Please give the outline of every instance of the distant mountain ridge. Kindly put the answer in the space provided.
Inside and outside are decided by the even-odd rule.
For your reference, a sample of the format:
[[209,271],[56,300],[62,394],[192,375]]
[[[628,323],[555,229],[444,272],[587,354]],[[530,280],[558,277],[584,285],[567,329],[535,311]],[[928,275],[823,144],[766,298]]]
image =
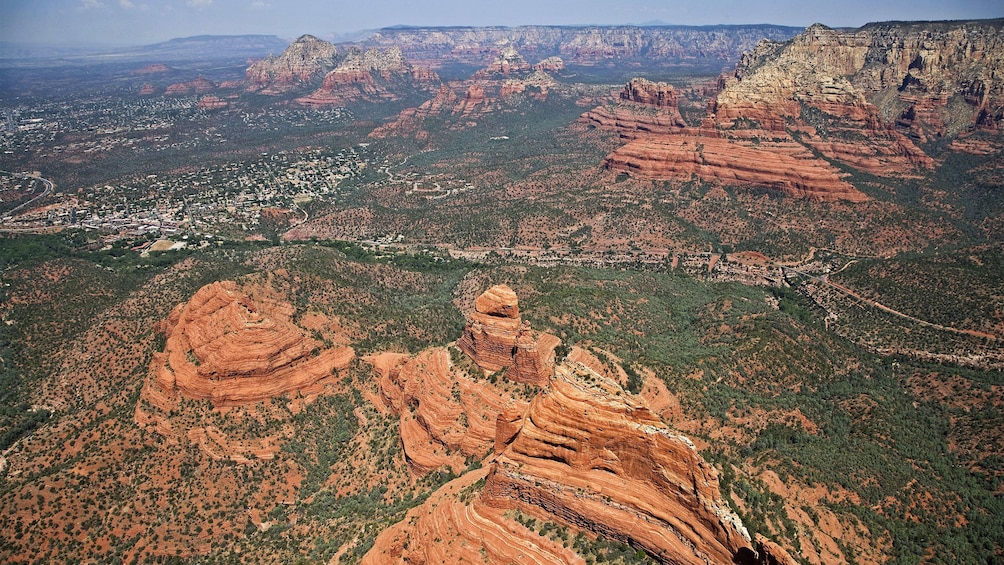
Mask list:
[[113,62],[138,62],[149,61],[162,62],[258,58],[282,52],[290,43],[274,35],[202,35],[172,39],[162,42],[141,46],[114,48],[77,48],[23,45],[7,43],[0,44],[0,60],[22,63],[27,61],[57,59],[76,62],[92,63]]
[[529,26],[507,27],[396,27],[377,30],[360,44],[369,47],[399,46],[409,60],[434,65],[447,61],[481,65],[505,43],[511,43],[526,59],[539,60],[559,55],[567,64],[591,66],[618,60],[644,57],[650,63],[679,63],[687,61],[727,62],[738,61],[742,53],[752,48],[762,39],[785,41],[795,36],[802,28],[763,24],[753,25],[678,26]]

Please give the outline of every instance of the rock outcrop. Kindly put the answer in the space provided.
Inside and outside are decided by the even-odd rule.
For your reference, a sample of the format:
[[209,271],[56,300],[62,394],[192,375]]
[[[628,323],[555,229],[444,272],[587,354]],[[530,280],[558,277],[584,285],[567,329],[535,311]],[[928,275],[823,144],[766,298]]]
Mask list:
[[873,175],[909,177],[926,174],[935,164],[915,143],[980,128],[999,129],[1004,115],[1004,20],[973,22],[871,24],[858,30],[838,31],[816,24],[786,43],[764,40],[744,55],[734,73],[719,80],[719,91],[700,127],[688,127],[678,115],[674,94],[646,81],[631,81],[620,94],[620,101],[583,114],[582,122],[616,131],[630,143],[608,156],[606,167],[644,178],[686,180],[694,175],[708,182],[776,188],[792,196],[824,200],[867,200],[829,161],[835,161]]
[[522,74],[531,71],[531,66],[516,49],[511,43],[501,48],[498,53],[485,69],[479,72],[477,76],[481,76],[502,75],[507,76],[518,73]]
[[584,562],[573,551],[554,541],[540,535],[520,523],[505,516],[505,510],[487,505],[474,493],[488,471],[481,469],[470,472],[438,489],[425,503],[409,511],[402,521],[382,532],[362,560],[363,565],[382,565],[388,563],[426,563],[466,565],[472,563],[501,563],[578,564]]
[[216,84],[202,76],[200,76],[195,79],[186,82],[171,84],[166,89],[165,94],[169,96],[175,96],[197,94],[204,94],[217,88]]
[[253,298],[244,293],[233,281],[221,281],[203,287],[186,303],[175,308],[162,327],[167,339],[164,351],[155,353],[151,366],[157,391],[152,391],[157,406],[180,394],[188,398],[211,400],[216,406],[254,402],[294,391],[310,392],[334,377],[336,371],[347,367],[355,355],[350,347],[326,347],[292,321],[294,309],[290,304],[263,294]]
[[480,368],[494,372],[509,367],[506,377],[517,382],[542,385],[548,381],[554,362],[554,349],[561,341],[553,335],[536,333],[531,330],[528,322],[523,322],[519,315],[517,295],[506,285],[492,286],[475,300],[475,309],[469,317],[462,336],[456,345],[471,357]]
[[807,126],[799,128],[807,143],[824,155],[873,174],[894,175],[933,167],[933,162],[913,144],[975,128],[999,129],[1004,119],[1004,19],[973,22],[873,23],[856,30],[834,30],[817,24],[787,43],[764,42],[745,56],[732,75],[724,78],[715,106],[716,118],[724,127],[739,121],[754,121],[771,130],[791,129],[792,124]]
[[779,190],[790,196],[825,201],[837,200],[862,201],[867,197],[845,181],[839,170],[797,142],[786,132],[771,132],[763,130],[725,131],[712,127],[688,127],[679,111],[677,94],[671,85],[635,78],[621,90],[618,102],[599,107],[582,115],[580,121],[593,126],[615,131],[628,143],[610,154],[604,163],[607,168],[642,178],[687,181],[695,176],[705,181],[730,185],[762,187]]
[[559,56],[550,56],[533,65],[533,70],[551,73],[563,71],[565,67],[564,61]]
[[265,94],[277,94],[315,84],[328,72],[334,68],[338,60],[338,50],[334,45],[310,35],[303,35],[288,46],[283,53],[277,57],[271,55],[251,65],[246,71],[248,90]]
[[634,139],[644,136],[674,134],[682,133],[681,129],[688,126],[679,112],[676,90],[668,83],[655,83],[643,78],[635,78],[626,84],[619,94],[619,102],[602,106],[583,114],[580,121],[595,126],[617,131],[623,139]]
[[690,440],[674,433],[641,402],[626,395],[616,383],[575,362],[559,365],[547,393],[535,397],[516,434],[495,444],[505,444],[490,468],[482,496],[489,505],[534,513],[543,510],[565,523],[634,545],[666,563],[730,563],[751,558],[754,554],[748,532],[720,495],[716,471],[701,459]]
[[675,89],[667,83],[661,82],[656,83],[642,78],[635,78],[626,84],[620,95],[620,99],[663,108],[678,109],[677,95]]
[[765,539],[758,539],[758,547],[775,551],[758,555],[743,524],[722,499],[715,470],[703,461],[688,438],[675,434],[638,399],[626,395],[619,385],[581,364],[567,361],[558,367],[548,389],[535,397],[527,408],[514,407],[498,414],[494,458],[488,468],[472,471],[444,486],[397,524],[381,533],[363,563],[409,562],[448,563],[486,562],[582,563],[582,558],[566,543],[560,545],[515,520],[513,511],[566,526],[572,535],[582,532],[628,543],[664,563],[694,564],[719,563],[782,563],[787,554]]
[[744,58],[732,76],[723,79],[723,87],[714,104],[716,123],[723,128],[761,128],[776,132],[794,132],[802,142],[823,155],[869,173],[881,176],[898,176],[933,168],[933,161],[904,135],[894,129],[894,120],[883,120],[877,107],[867,100],[869,91],[856,86],[853,79],[864,67],[868,58],[869,44],[861,34],[845,34],[816,24],[788,43],[781,45],[765,42]]
[[720,68],[729,61],[734,61],[763,38],[784,41],[802,29],[768,25],[744,26],[707,26],[697,27],[675,26],[551,26],[422,28],[418,27],[384,29],[376,31],[363,44],[367,46],[386,48],[392,46],[400,46],[409,59],[433,66],[456,62],[473,65],[484,65],[486,53],[495,53],[499,45],[512,45],[528,60],[541,60],[556,56],[561,57],[565,65],[589,66],[604,65],[619,60],[644,58],[646,65],[679,66],[708,66]]
[[842,200],[856,202],[867,200],[866,196],[843,179],[840,171],[791,139],[743,140],[716,137],[714,133],[691,130],[685,135],[638,139],[616,150],[607,157],[606,166],[611,169],[646,178],[686,181],[695,176],[704,180],[728,185],[765,187],[778,190],[790,196],[820,201]]
[[229,104],[227,101],[212,95],[206,95],[200,99],[197,106],[201,109],[208,110],[212,110],[226,108]]
[[349,51],[339,65],[325,76],[320,88],[307,97],[296,99],[299,103],[311,105],[336,105],[360,101],[375,102],[399,99],[406,92],[416,88],[434,91],[440,86],[439,76],[428,68],[412,66],[405,58],[400,48],[393,47],[385,50],[371,49],[364,51],[357,48]]
[[381,403],[399,416],[402,445],[410,470],[418,476],[445,466],[459,473],[466,465],[467,457],[482,456],[494,443],[497,414],[509,409],[524,410],[527,403],[507,393],[505,388],[495,386],[483,376],[471,375],[453,363],[447,348],[437,347],[422,352],[415,356],[399,355],[389,358],[387,354],[366,359],[377,370]]

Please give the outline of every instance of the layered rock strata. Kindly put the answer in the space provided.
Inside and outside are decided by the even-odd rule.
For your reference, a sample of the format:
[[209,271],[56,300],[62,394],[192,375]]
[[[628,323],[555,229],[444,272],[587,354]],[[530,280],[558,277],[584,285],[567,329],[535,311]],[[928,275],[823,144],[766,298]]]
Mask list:
[[498,413],[494,459],[488,468],[470,472],[442,487],[420,506],[410,511],[404,520],[381,533],[362,562],[489,563],[582,563],[582,556],[515,521],[516,512],[565,525],[573,536],[580,532],[623,542],[644,550],[661,563],[695,564],[720,563],[793,563],[785,553],[766,539],[757,539],[757,553],[745,528],[721,497],[715,471],[701,459],[689,439],[675,434],[638,399],[629,396],[613,381],[576,362],[560,364],[547,390],[535,397],[528,407],[513,407]]
[[461,338],[456,345],[471,357],[480,368],[494,372],[506,368],[511,368],[506,374],[507,378],[518,382],[542,385],[548,381],[554,362],[553,353],[560,340],[547,334],[538,334],[532,331],[528,322],[523,322],[519,315],[517,295],[507,285],[498,285],[490,288],[476,299],[474,311],[469,317]]
[[515,73],[522,73],[531,70],[531,66],[515,48],[512,44],[508,44],[501,49],[496,57],[489,65],[486,70],[487,73],[496,73],[504,75],[509,75]]
[[498,563],[581,564],[583,560],[569,549],[527,528],[518,522],[506,517],[505,510],[484,504],[473,492],[488,470],[482,469],[470,472],[438,489],[425,503],[409,511],[404,520],[382,532],[362,560],[363,565],[378,565],[388,563],[432,563],[443,564]]
[[308,96],[296,99],[299,103],[311,105],[328,105],[343,104],[360,101],[376,102],[400,99],[404,91],[416,88],[437,89],[440,83],[439,76],[428,68],[411,66],[404,57],[400,48],[393,47],[385,50],[373,49],[366,50],[354,49],[348,52],[342,62],[324,77],[320,88]]
[[914,143],[981,129],[999,129],[1004,119],[1004,19],[973,22],[871,24],[857,30],[833,30],[817,24],[785,43],[765,40],[745,54],[733,74],[722,77],[711,111],[698,128],[688,128],[677,116],[674,97],[638,80],[626,85],[618,102],[583,114],[584,123],[616,131],[631,143],[611,154],[605,165],[643,178],[687,180],[693,175],[706,181],[777,188],[790,195],[821,200],[866,200],[829,161],[835,161],[875,176],[921,176],[933,168],[935,162]]
[[686,181],[695,176],[706,181],[742,186],[760,186],[779,190],[790,196],[821,201],[843,200],[853,202],[865,201],[867,197],[843,179],[840,171],[791,139],[758,141],[732,139],[715,136],[714,132],[692,131],[684,135],[637,139],[611,153],[605,162],[608,168],[646,178]]
[[720,68],[728,61],[734,61],[764,37],[782,42],[802,30],[798,28],[765,25],[743,26],[707,26],[697,27],[675,26],[566,26],[472,27],[418,27],[384,29],[376,31],[363,43],[368,46],[379,47],[401,46],[409,59],[432,65],[457,62],[475,65],[483,64],[486,53],[493,53],[499,45],[512,44],[529,60],[539,60],[554,56],[561,57],[565,65],[582,65],[589,66],[609,64],[612,60],[644,58],[647,65],[694,65],[709,64]]
[[292,321],[294,310],[291,304],[264,296],[252,299],[232,281],[221,281],[203,287],[186,303],[175,308],[162,326],[167,339],[164,351],[155,353],[151,366],[159,393],[153,396],[166,400],[179,394],[189,398],[210,400],[216,405],[229,405],[253,402],[295,391],[311,391],[321,386],[340,369],[346,368],[355,355],[350,347],[326,347]]
[[581,364],[565,363],[558,366],[547,393],[536,396],[512,438],[500,437],[496,441],[498,453],[487,477],[482,497],[487,504],[501,508],[517,508],[530,513],[546,512],[566,523],[639,547],[665,563],[731,563],[752,558],[754,554],[749,533],[721,497],[715,470],[701,459],[690,440],[674,433],[642,403],[626,395],[618,385]]
[[998,130],[1004,121],[1004,19],[970,22],[870,24],[856,30],[835,30],[816,24],[786,44],[765,41],[744,57],[732,75],[725,77],[714,108],[718,122],[726,126],[739,120],[754,121],[771,130],[783,130],[792,123],[809,125],[809,143],[820,153],[874,174],[887,175],[932,168],[933,163],[912,141],[925,141],[975,128]]
[[615,131],[629,143],[612,152],[604,162],[607,168],[647,179],[687,181],[695,177],[708,182],[739,186],[755,186],[778,190],[790,196],[824,201],[845,200],[854,202],[866,200],[866,196],[844,180],[842,173],[831,164],[819,158],[784,131],[774,132],[763,130],[724,131],[711,125],[689,128],[678,110],[678,96],[671,85],[634,78],[621,90],[618,103],[604,105],[584,114],[579,120],[593,126]]
[[246,71],[248,90],[265,94],[278,94],[316,83],[329,71],[334,68],[338,60],[338,50],[334,45],[310,35],[303,35],[288,46],[284,52],[277,57],[271,55],[251,65]]
[[391,359],[384,355],[367,359],[379,374],[378,382],[381,403],[399,416],[401,439],[408,465],[414,474],[422,475],[445,466],[457,473],[464,468],[468,457],[482,456],[494,443],[497,414],[508,409],[525,409],[526,401],[518,400],[483,378],[477,379],[454,366],[447,348],[438,347],[426,350],[413,357],[404,355]]

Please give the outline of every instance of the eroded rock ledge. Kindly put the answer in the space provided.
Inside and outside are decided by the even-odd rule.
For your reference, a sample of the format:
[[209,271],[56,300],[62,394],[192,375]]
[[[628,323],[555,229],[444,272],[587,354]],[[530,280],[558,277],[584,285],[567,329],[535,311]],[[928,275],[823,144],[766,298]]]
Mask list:
[[507,285],[496,285],[484,292],[475,300],[475,310],[469,317],[461,339],[457,341],[457,346],[471,357],[480,368],[489,371],[497,371],[511,366],[506,377],[517,382],[541,385],[547,382],[554,362],[553,353],[560,340],[555,336],[533,332],[528,322],[521,321],[516,294]]
[[671,431],[640,399],[626,394],[616,382],[579,363],[568,361],[557,367],[548,387],[533,399],[528,407],[514,405],[498,414],[496,429],[496,447],[487,469],[474,470],[442,487],[423,504],[411,510],[402,521],[381,533],[362,563],[452,563],[489,562],[582,563],[582,559],[567,547],[535,532],[515,519],[516,511],[561,524],[576,532],[618,540],[644,550],[660,562],[679,564],[738,563],[794,563],[788,555],[764,538],[754,544],[742,523],[721,497],[716,471],[699,456],[690,440]]
[[164,351],[155,353],[150,367],[161,394],[170,397],[180,394],[189,398],[210,400],[217,406],[255,402],[295,391],[309,392],[318,387],[338,369],[347,367],[355,355],[350,347],[326,347],[293,322],[294,307],[287,302],[262,294],[254,298],[247,295],[233,281],[221,281],[203,287],[186,303],[175,308],[162,326],[167,339]]
[[722,499],[715,470],[700,457],[690,439],[674,433],[642,403],[626,394],[617,384],[577,362],[558,365],[548,390],[534,399],[513,438],[496,437],[497,448],[505,445],[490,469],[482,495],[488,505],[503,508],[517,508],[531,513],[543,510],[569,524],[639,547],[662,561],[672,563],[732,563],[745,552],[752,552],[751,539],[743,524]]

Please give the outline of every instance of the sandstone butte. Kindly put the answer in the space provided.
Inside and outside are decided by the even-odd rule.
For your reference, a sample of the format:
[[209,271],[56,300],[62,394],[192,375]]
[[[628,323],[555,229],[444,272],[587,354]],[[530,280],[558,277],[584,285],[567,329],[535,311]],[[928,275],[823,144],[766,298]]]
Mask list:
[[856,30],[835,30],[816,24],[786,43],[764,40],[745,54],[733,73],[720,78],[718,91],[700,127],[687,127],[677,113],[671,87],[636,81],[627,84],[618,102],[583,114],[582,122],[616,131],[629,143],[611,154],[605,166],[647,179],[687,180],[693,175],[709,182],[777,188],[790,195],[815,199],[861,201],[867,198],[844,180],[840,172],[822,157],[877,176],[913,177],[933,169],[934,161],[913,142],[926,142],[948,134],[961,136],[980,129],[999,131],[1004,123],[1004,40],[1001,20],[971,22],[871,24]]
[[198,105],[199,109],[210,110],[219,109],[227,107],[229,104],[227,101],[212,95],[205,95],[199,100]]
[[338,57],[338,50],[334,45],[308,34],[300,37],[288,46],[280,56],[276,57],[271,55],[251,65],[246,71],[247,90],[267,94],[279,94],[313,83],[335,67]]
[[494,75],[499,75],[508,76],[511,74],[524,74],[531,70],[532,67],[515,48],[510,42],[502,47],[494,59],[490,62],[486,68],[479,71],[475,74],[475,78],[489,78]]
[[779,190],[791,196],[824,201],[840,200],[861,201],[867,197],[844,180],[842,174],[834,166],[819,158],[785,132],[750,131],[740,132],[724,132],[712,126],[689,127],[679,112],[677,94],[671,85],[634,78],[621,90],[618,103],[599,107],[582,115],[580,121],[598,127],[615,131],[629,142],[606,157],[605,167],[649,179],[689,181],[695,176],[708,182],[742,186],[758,186]]
[[723,77],[714,108],[715,118],[722,128],[751,121],[776,132],[793,122],[801,125],[806,144],[823,155],[876,175],[905,175],[933,168],[933,162],[912,141],[928,141],[947,134],[964,134],[975,129],[999,130],[1004,120],[1004,82],[999,78],[1004,70],[1004,36],[1000,19],[980,22],[894,23],[871,24],[856,30],[835,30],[815,24],[787,43],[765,41],[746,54],[732,75]]
[[264,293],[251,298],[232,281],[220,281],[203,287],[186,303],[175,308],[161,327],[167,338],[164,352],[155,352],[150,369],[155,378],[143,396],[153,406],[168,408],[179,394],[188,398],[210,400],[217,406],[250,403],[295,391],[317,392],[338,369],[346,368],[355,356],[350,347],[325,347],[292,321],[294,309],[289,303]]
[[377,405],[388,409],[399,417],[401,440],[406,460],[412,473],[419,476],[446,466],[459,473],[467,464],[467,457],[482,457],[494,444],[496,416],[507,409],[525,407],[527,401],[515,398],[501,387],[491,384],[488,379],[473,376],[453,366],[448,348],[435,347],[413,356],[398,354],[382,354],[366,358],[378,374],[379,399]]
[[423,67],[415,67],[406,61],[400,48],[392,47],[386,50],[370,49],[365,51],[355,48],[349,51],[339,65],[325,75],[320,88],[307,96],[298,98],[297,102],[307,105],[334,105],[360,101],[375,102],[397,100],[402,96],[398,89],[424,88],[430,90],[438,89],[440,82],[438,75],[430,69]]
[[618,540],[643,549],[662,563],[694,564],[719,563],[793,563],[788,556],[764,539],[755,548],[743,524],[722,499],[715,470],[702,460],[688,439],[672,432],[643,402],[626,394],[615,382],[578,363],[569,361],[558,366],[547,387],[526,406],[512,406],[497,417],[494,453],[487,468],[472,471],[440,488],[426,502],[410,511],[402,521],[381,533],[362,563],[414,562],[421,563],[583,563],[582,557],[513,520],[513,510],[568,526],[571,530]]
[[[375,138],[402,136],[426,142],[431,136],[425,125],[425,119],[432,117],[475,118],[498,108],[496,102],[517,95],[527,95],[540,100],[546,100],[550,90],[561,86],[549,73],[564,70],[564,63],[559,56],[548,57],[531,67],[510,43],[502,48],[488,66],[477,71],[470,80],[453,82],[439,86],[434,97],[418,106],[402,110],[395,119],[373,130],[368,136]],[[470,125],[469,121],[460,121],[452,125],[454,129]],[[458,96],[458,92],[464,92],[463,96]]]
[[470,356],[481,369],[494,372],[509,367],[506,377],[516,382],[542,385],[548,381],[554,361],[554,350],[561,341],[557,337],[532,331],[528,322],[523,322],[519,315],[517,295],[507,285],[497,285],[488,289],[475,300],[475,308],[469,317],[461,338],[457,343],[458,347]]
[[429,139],[430,134],[425,128],[424,120],[430,117],[456,115],[462,117],[471,117],[483,114],[490,109],[492,102],[487,96],[481,84],[475,82],[470,85],[462,98],[458,96],[452,86],[442,84],[433,98],[416,107],[405,109],[392,121],[373,130],[369,135],[375,138],[383,138],[391,136],[406,136],[421,140]]
[[179,95],[204,94],[217,88],[217,85],[204,77],[200,76],[187,82],[171,84],[166,88],[165,95]]

